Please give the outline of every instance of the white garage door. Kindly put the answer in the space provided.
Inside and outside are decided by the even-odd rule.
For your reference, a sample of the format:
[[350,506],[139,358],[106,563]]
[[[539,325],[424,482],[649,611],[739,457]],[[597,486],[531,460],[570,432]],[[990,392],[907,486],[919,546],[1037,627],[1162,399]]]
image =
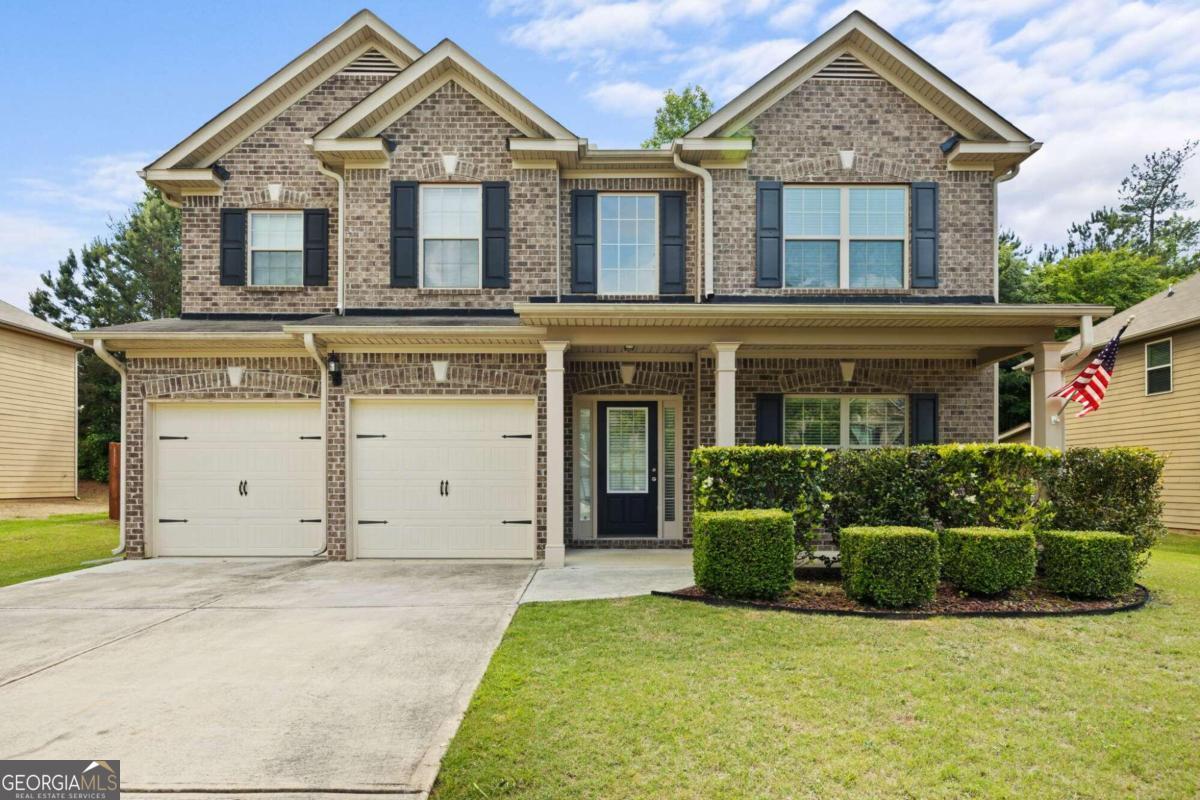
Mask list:
[[153,495],[149,521],[154,527],[155,554],[167,556],[299,556],[315,554],[324,545],[323,502],[323,443],[318,403],[180,403],[157,405],[154,415]]
[[535,486],[536,418],[534,402],[526,400],[444,400],[353,401],[351,414],[352,448],[352,510],[358,557],[415,558],[532,558],[535,554]]

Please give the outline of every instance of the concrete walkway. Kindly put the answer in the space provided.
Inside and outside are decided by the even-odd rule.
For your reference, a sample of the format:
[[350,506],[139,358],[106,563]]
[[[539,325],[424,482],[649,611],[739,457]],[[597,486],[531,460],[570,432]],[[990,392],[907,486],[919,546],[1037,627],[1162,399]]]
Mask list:
[[160,559],[122,562],[0,589],[0,759],[101,758],[121,760],[123,790],[130,797],[254,797],[419,796],[430,788],[442,756],[535,567],[530,563],[356,561],[347,563],[290,559]]
[[573,549],[567,551],[565,568],[559,569],[542,569],[537,572],[521,599],[521,603],[548,601],[599,599],[643,595],[655,590],[665,591],[687,587],[693,584],[691,549],[633,549],[627,550]]

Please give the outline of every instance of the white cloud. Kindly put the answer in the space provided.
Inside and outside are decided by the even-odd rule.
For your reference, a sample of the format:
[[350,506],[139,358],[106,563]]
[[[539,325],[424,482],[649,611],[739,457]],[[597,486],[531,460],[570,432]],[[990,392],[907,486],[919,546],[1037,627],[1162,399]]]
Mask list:
[[638,117],[654,113],[662,103],[664,90],[634,81],[621,81],[612,83],[602,84],[589,91],[587,95],[600,110],[625,116]]
[[662,48],[670,46],[669,40],[660,27],[658,19],[659,6],[646,2],[625,2],[600,4],[537,17],[512,29],[508,35],[515,44],[545,54],[571,58],[604,56],[629,49]]
[[811,0],[794,0],[771,14],[769,22],[775,28],[794,29],[808,23],[813,17],[815,10],[815,3]]
[[706,48],[693,51],[689,54],[689,60],[693,65],[685,70],[683,78],[688,82],[700,82],[718,102],[727,101],[789,58],[804,45],[803,41],[790,38],[780,38],[756,42],[733,50],[723,51]]
[[33,177],[16,177],[14,181],[24,199],[33,203],[58,206],[67,205],[83,210],[118,214],[124,211],[142,195],[146,185],[135,173],[151,159],[150,154],[138,152],[85,158],[72,167],[61,178]]
[[80,231],[66,225],[56,223],[35,214],[0,210],[0,298],[23,309],[27,308],[28,293],[41,285],[38,277],[41,273],[54,270],[70,248],[78,249],[89,238]]

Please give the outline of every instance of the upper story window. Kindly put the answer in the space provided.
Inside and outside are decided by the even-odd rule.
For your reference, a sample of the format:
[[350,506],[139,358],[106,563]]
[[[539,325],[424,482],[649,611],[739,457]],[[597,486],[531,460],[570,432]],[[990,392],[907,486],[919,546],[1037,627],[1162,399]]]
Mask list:
[[863,449],[877,447],[905,445],[907,437],[907,399],[902,396],[884,396],[788,395],[784,401],[784,445],[810,445],[836,449]]
[[1173,387],[1172,376],[1173,357],[1172,348],[1172,340],[1168,338],[1146,344],[1145,349],[1146,375],[1146,395],[1170,393]]
[[303,263],[303,212],[255,211],[249,214],[250,233],[249,240],[250,284],[257,286],[300,286],[304,284]]
[[656,294],[659,290],[658,249],[658,195],[614,194],[600,194],[599,199],[599,293],[631,295],[640,294]]
[[905,284],[908,236],[908,191],[905,187],[817,186],[788,186],[783,189],[784,286],[788,288],[903,288]]
[[482,197],[480,185],[422,185],[420,189],[420,249],[422,286],[426,288],[479,288],[481,284],[481,235]]

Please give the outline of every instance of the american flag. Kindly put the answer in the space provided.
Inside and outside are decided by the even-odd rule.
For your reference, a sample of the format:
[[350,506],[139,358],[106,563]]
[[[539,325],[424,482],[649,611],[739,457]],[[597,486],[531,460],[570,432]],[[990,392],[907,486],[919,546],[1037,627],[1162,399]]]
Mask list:
[[1060,397],[1067,401],[1075,400],[1085,407],[1076,416],[1081,417],[1099,409],[1113,375],[1121,337],[1128,326],[1128,321],[1100,351],[1097,355],[1078,375],[1073,381],[1052,393],[1049,397]]

